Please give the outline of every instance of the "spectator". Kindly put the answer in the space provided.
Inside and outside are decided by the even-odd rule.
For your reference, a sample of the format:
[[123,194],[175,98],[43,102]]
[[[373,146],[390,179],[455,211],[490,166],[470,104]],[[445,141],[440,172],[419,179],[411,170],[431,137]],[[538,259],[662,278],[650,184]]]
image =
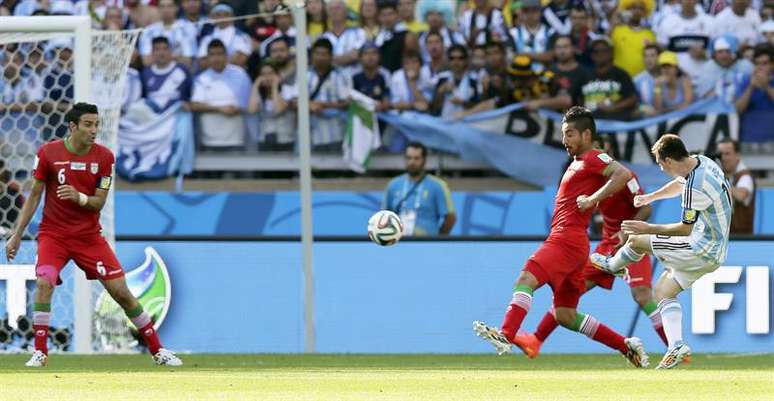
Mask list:
[[353,76],[353,88],[367,96],[377,101],[376,107],[376,111],[387,111],[390,107],[390,99],[391,95],[389,85],[391,78],[389,71],[381,67],[379,63],[379,48],[372,42],[368,42],[360,49],[360,55],[361,71]]
[[337,151],[341,150],[344,129],[341,118],[324,116],[325,110],[342,110],[346,108],[351,84],[346,77],[332,65],[333,53],[333,45],[326,38],[321,38],[314,42],[311,51],[311,67],[308,72],[308,81],[311,119],[310,123],[313,149],[317,151]]
[[245,121],[242,113],[246,108],[249,100],[251,83],[248,76],[242,68],[229,64],[225,44],[219,39],[214,38],[208,42],[207,51],[207,64],[209,68],[198,75],[194,81],[191,107],[192,111],[200,113],[201,143],[204,147],[221,149],[240,148],[244,145]]
[[[329,30],[327,25],[328,17],[323,0],[308,0],[306,5],[307,21],[307,33],[311,41],[315,40],[325,32]],[[346,4],[345,7],[344,13],[346,17]]]
[[358,55],[359,49],[366,43],[366,33],[361,27],[347,27],[347,9],[344,0],[331,0],[328,4],[328,13],[331,23],[330,29],[321,36],[331,42],[333,46],[333,65],[339,69],[345,75],[351,76],[358,62]]
[[71,44],[69,40],[52,40],[47,47],[46,56],[51,61],[43,80],[45,102],[43,106],[43,113],[48,115],[48,121],[43,128],[43,140],[47,141],[53,138],[62,138],[66,135],[68,130],[66,124],[63,124],[63,116],[69,109],[74,97],[73,74],[72,76],[73,62]]
[[556,110],[563,110],[568,108],[573,104],[568,92],[561,90],[554,73],[549,70],[534,70],[532,66],[533,62],[528,55],[520,55],[514,57],[508,72],[512,81],[512,100],[516,102],[523,102],[525,111],[535,111],[541,108],[546,108]]
[[706,62],[706,55],[705,51],[713,34],[712,18],[705,14],[701,14],[696,11],[697,0],[681,0],[681,8],[679,13],[671,13],[665,16],[657,31],[657,40],[659,45],[678,54],[679,67],[690,75],[692,81],[695,85],[700,78],[699,73]]
[[[589,69],[594,67],[593,63],[591,59],[590,45],[593,40],[600,37],[589,28],[590,24],[590,16],[587,10],[583,7],[578,6],[571,9],[569,14],[570,30],[570,35],[575,53],[575,57],[584,68]],[[555,33],[549,41],[549,48],[553,48],[556,38],[561,34]]]
[[296,29],[293,25],[291,11],[289,7],[281,3],[279,3],[275,10],[277,14],[274,19],[276,25],[276,29],[269,37],[262,41],[259,49],[260,55],[262,58],[266,56],[269,45],[275,40],[281,37],[286,38],[291,50],[291,54],[294,54],[295,50]]
[[436,77],[447,69],[444,51],[442,36],[436,32],[431,32],[424,36],[425,38],[425,46],[430,57],[430,61],[422,65],[422,75],[428,76],[431,82],[435,82]]
[[274,40],[269,47],[269,58],[277,69],[283,83],[293,84],[295,81],[296,68],[295,59],[291,54],[289,44],[286,38],[279,38]]
[[456,118],[461,118],[482,111],[490,110],[508,105],[512,103],[513,87],[507,69],[507,65],[504,45],[499,42],[489,42],[486,47],[486,66],[485,73],[480,74],[481,96],[481,101],[471,108],[457,114]]
[[525,55],[540,63],[547,64],[551,62],[553,56],[548,46],[549,40],[553,33],[549,26],[541,22],[541,4],[540,0],[521,0],[519,9],[519,3],[514,3],[513,9],[520,10],[520,16],[514,27],[510,29],[510,41],[515,55]]
[[184,107],[188,108],[188,101],[190,100],[192,83],[189,73],[183,65],[173,59],[169,41],[165,36],[158,36],[152,40],[151,65],[143,69],[141,75],[142,93],[153,110],[157,112],[163,111],[180,102],[184,102]]
[[428,111],[432,85],[429,73],[421,68],[421,60],[417,52],[411,51],[407,51],[403,57],[403,68],[393,73],[391,80],[391,100],[392,108],[399,111],[410,110],[414,110],[423,112]]
[[277,31],[276,15],[272,14],[282,5],[281,0],[263,0],[258,3],[258,12],[264,15],[253,18],[248,18],[245,22],[247,30],[252,38],[259,43],[263,43]]
[[474,46],[471,52],[470,63],[470,71],[473,77],[478,81],[479,81],[479,87],[480,85],[481,78],[485,75],[486,71],[487,61],[487,55],[486,46],[480,45]]
[[399,0],[398,3],[397,9],[400,20],[404,23],[408,31],[417,34],[428,30],[428,25],[420,21],[416,20],[416,0]]
[[261,132],[259,146],[259,150],[276,151],[291,151],[295,148],[296,136],[296,128],[295,124],[296,114],[289,110],[290,102],[293,98],[293,87],[282,82],[278,68],[270,62],[264,62],[260,69],[259,77],[253,83],[247,111],[251,113],[259,113]]
[[115,6],[105,7],[105,14],[101,27],[103,30],[116,31],[121,30],[125,28],[128,22],[128,16],[123,9]]
[[204,28],[207,17],[205,16],[203,0],[181,0],[182,15],[179,19],[191,24],[187,26],[194,28],[188,35],[196,38],[197,51],[200,42],[204,35]]
[[479,101],[478,81],[469,73],[467,68],[468,62],[467,50],[464,46],[457,44],[448,49],[449,70],[439,75],[435,86],[430,109],[431,113],[446,119],[452,119],[456,115],[466,109],[471,107]]
[[655,44],[656,40],[655,33],[642,25],[644,19],[652,13],[654,5],[652,0],[625,0],[620,3],[620,12],[628,14],[628,16],[623,23],[615,26],[612,31],[611,38],[613,43],[614,55],[614,65],[624,70],[632,77],[640,73],[644,68],[643,51],[645,46],[649,44]]
[[774,120],[774,67],[772,63],[774,59],[771,45],[763,44],[756,47],[754,58],[755,65],[753,74],[746,76],[738,87],[737,98],[735,102],[736,110],[741,116],[741,137],[743,142],[769,142],[774,141],[774,136],[771,131]]
[[589,81],[577,87],[573,97],[578,104],[582,104],[594,113],[595,118],[618,120],[630,120],[637,105],[637,94],[631,79],[625,71],[612,65],[612,43],[605,37],[594,40],[591,45],[592,51],[592,58],[596,66]]
[[[205,69],[210,66],[207,63],[209,59],[209,43],[214,40],[217,39],[226,46],[228,63],[234,65],[244,68],[246,67],[248,57],[251,53],[252,47],[250,39],[248,35],[240,31],[234,26],[234,22],[230,20],[224,20],[220,21],[215,21],[215,27],[213,32],[202,39],[199,47],[198,56],[200,59],[200,69]],[[211,9],[211,15],[213,20],[230,18],[234,16],[233,8],[228,4],[224,3],[220,3]]]
[[379,11],[376,0],[362,0],[360,6],[360,11],[359,15],[360,19],[360,26],[366,33],[367,40],[374,41],[380,30],[379,15]]
[[736,37],[740,44],[753,45],[758,42],[758,32],[762,23],[759,13],[750,6],[750,0],[731,0],[731,5],[722,10],[714,19],[715,36],[728,33]]
[[5,161],[0,158],[0,237],[5,238],[7,234],[11,232],[15,226],[15,223],[20,213],[24,203],[24,197],[20,185],[12,178],[12,172],[5,168]]
[[718,142],[717,148],[721,166],[727,178],[732,185],[731,192],[733,199],[734,210],[733,211],[730,232],[733,234],[753,234],[755,209],[755,194],[756,184],[751,172],[741,159],[740,147],[738,142],[729,138],[726,138]]
[[40,111],[40,103],[44,98],[43,83],[33,69],[26,66],[22,50],[18,49],[11,54],[8,61],[4,66],[0,80],[0,113],[21,113],[25,112],[34,113]]
[[405,49],[418,48],[416,35],[408,31],[405,25],[399,21],[395,3],[390,1],[379,4],[379,17],[381,28],[374,41],[379,46],[382,66],[393,72],[398,70],[403,64],[402,59]]
[[157,37],[164,37],[168,39],[169,45],[173,55],[177,61],[189,68],[192,64],[192,60],[196,53],[196,36],[192,36],[195,29],[191,23],[181,19],[176,19],[178,8],[175,0],[159,0],[158,5],[161,20],[150,25],[143,31],[139,41],[139,50],[143,60],[143,65],[150,65],[152,62],[152,41]]
[[423,236],[448,235],[456,222],[456,215],[450,192],[446,183],[441,179],[425,172],[427,149],[421,143],[411,142],[405,150],[406,166],[406,173],[399,176],[390,181],[385,190],[383,208],[399,213],[404,229],[403,234],[407,236]]
[[665,51],[658,56],[659,74],[655,81],[655,85],[653,90],[654,98],[654,108],[659,113],[665,113],[681,109],[690,105],[693,101],[693,91],[690,79],[686,77],[680,69],[678,65],[677,55],[670,51]]
[[570,95],[576,91],[576,88],[588,81],[591,77],[590,72],[584,67],[578,63],[575,57],[575,52],[571,37],[568,35],[560,35],[555,39],[554,46],[554,53],[556,61],[550,70],[555,76],[560,91]]
[[659,51],[658,46],[654,44],[646,45],[643,51],[643,58],[645,69],[640,73],[634,77],[633,81],[638,93],[640,101],[640,112],[646,116],[655,115],[654,95],[655,83],[656,78],[659,74],[658,61]]
[[761,29],[762,43],[767,43],[774,48],[774,20],[768,20],[761,25]]
[[464,11],[460,17],[458,23],[459,29],[466,41],[469,47],[485,44],[493,41],[497,41],[501,42],[507,40],[507,29],[501,11],[490,5],[488,0],[474,0],[475,8]]
[[704,66],[700,72],[700,79],[696,84],[696,91],[697,97],[718,96],[720,99],[730,103],[734,101],[737,91],[736,89],[743,76],[752,73],[753,67],[751,63],[744,59],[736,59],[737,42],[735,37],[729,34],[726,34],[715,39],[712,44],[713,54],[712,60]]
[[588,15],[588,11],[582,3],[569,0],[551,0],[549,4],[543,9],[543,22],[550,26],[552,30],[558,34],[566,34],[570,33],[573,22],[571,19],[572,10],[576,10],[582,8],[584,9],[584,14]]
[[457,44],[463,45],[466,43],[464,37],[459,33],[448,28],[445,24],[445,20],[440,8],[434,5],[427,9],[425,16],[428,26],[428,30],[420,34],[419,39],[420,49],[424,63],[430,62],[430,56],[427,49],[426,42],[427,35],[432,32],[436,32],[441,35],[443,42],[443,52],[446,52],[452,45]]

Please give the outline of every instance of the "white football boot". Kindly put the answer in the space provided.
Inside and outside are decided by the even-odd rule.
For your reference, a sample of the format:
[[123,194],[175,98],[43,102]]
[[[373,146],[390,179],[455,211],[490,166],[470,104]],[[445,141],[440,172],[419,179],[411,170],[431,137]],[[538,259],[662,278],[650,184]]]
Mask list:
[[622,267],[621,269],[617,270],[609,265],[609,261],[611,257],[597,253],[592,253],[589,258],[593,266],[598,269],[611,274],[622,277],[628,274],[628,271],[626,267]]
[[43,353],[43,352],[39,350],[35,350],[31,357],[25,364],[26,367],[40,368],[46,366],[47,362],[47,355]]
[[628,350],[625,357],[634,367],[641,368],[647,368],[649,365],[649,355],[645,352],[643,344],[640,338],[636,337],[631,337],[624,340]]
[[679,341],[672,347],[668,350],[660,362],[656,369],[671,369],[677,367],[678,364],[682,363],[686,363],[690,360],[691,351],[690,347],[683,341]]
[[473,321],[473,329],[476,334],[494,346],[498,355],[500,355],[511,352],[512,344],[498,329],[488,326],[480,321]]
[[154,356],[153,354],[153,359],[157,365],[174,366],[172,367],[182,366],[183,364],[182,360],[176,356],[173,352],[163,348],[161,348]]

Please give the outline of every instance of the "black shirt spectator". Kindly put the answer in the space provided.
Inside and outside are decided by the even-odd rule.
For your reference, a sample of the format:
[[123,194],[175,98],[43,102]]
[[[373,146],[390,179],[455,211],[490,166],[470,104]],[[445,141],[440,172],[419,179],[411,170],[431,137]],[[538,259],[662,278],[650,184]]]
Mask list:
[[573,98],[577,104],[581,104],[591,110],[596,118],[618,120],[629,120],[636,108],[638,97],[632,81],[626,72],[612,64],[612,46],[607,38],[596,39],[592,44],[592,56],[597,66],[593,72],[590,80],[584,84],[576,87]]

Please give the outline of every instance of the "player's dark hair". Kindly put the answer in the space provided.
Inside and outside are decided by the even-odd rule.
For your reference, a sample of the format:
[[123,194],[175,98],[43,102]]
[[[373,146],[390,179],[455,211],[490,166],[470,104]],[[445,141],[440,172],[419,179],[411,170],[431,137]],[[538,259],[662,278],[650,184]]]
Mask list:
[[312,46],[312,51],[313,51],[317,48],[323,48],[327,49],[330,53],[333,53],[333,46],[330,40],[329,40],[325,38],[320,38],[316,40]]
[[728,137],[726,137],[717,142],[719,143],[717,144],[732,144],[735,153],[740,153],[740,145],[739,141],[733,139]]
[[447,51],[447,57],[451,56],[453,52],[458,52],[462,53],[463,57],[467,59],[468,57],[468,52],[465,46],[458,44],[452,44]]
[[208,52],[212,49],[217,48],[224,49],[222,50],[226,51],[226,47],[224,43],[219,39],[213,39],[208,43],[207,48]]
[[169,48],[170,44],[169,39],[164,36],[157,36],[152,39],[152,46],[154,46],[157,44],[166,44]]
[[674,134],[665,134],[660,137],[652,147],[651,152],[659,160],[665,160],[666,158],[670,158],[676,161],[680,161],[690,156],[683,142],[680,137]]
[[595,121],[590,110],[582,106],[573,106],[565,113],[562,122],[564,123],[571,124],[581,133],[587,129],[590,131],[592,139],[598,139]]
[[98,108],[96,105],[82,102],[74,104],[71,109],[66,113],[65,117],[65,121],[68,125],[72,122],[78,125],[81,117],[86,114],[98,114]]
[[419,149],[421,152],[423,159],[426,159],[427,153],[427,148],[421,143],[416,141],[408,142],[407,149],[410,148]]

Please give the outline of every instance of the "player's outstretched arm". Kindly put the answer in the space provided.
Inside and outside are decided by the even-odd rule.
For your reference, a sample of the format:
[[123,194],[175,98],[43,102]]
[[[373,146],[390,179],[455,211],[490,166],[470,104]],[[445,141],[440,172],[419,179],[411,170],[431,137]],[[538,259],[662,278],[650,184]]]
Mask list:
[[680,195],[684,188],[684,181],[678,177],[674,179],[657,190],[648,194],[635,196],[634,201],[634,207],[640,207],[649,204],[658,200],[673,198]]
[[46,184],[42,181],[35,179],[30,193],[22,208],[20,216],[17,222],[16,228],[11,236],[8,240],[6,246],[6,254],[9,261],[14,259],[18,250],[19,249],[22,237],[27,227],[39,205]]
[[105,203],[107,198],[108,191],[105,189],[98,188],[93,196],[88,196],[80,192],[71,185],[60,185],[57,189],[57,198],[71,201],[86,209],[97,212],[101,210]]

